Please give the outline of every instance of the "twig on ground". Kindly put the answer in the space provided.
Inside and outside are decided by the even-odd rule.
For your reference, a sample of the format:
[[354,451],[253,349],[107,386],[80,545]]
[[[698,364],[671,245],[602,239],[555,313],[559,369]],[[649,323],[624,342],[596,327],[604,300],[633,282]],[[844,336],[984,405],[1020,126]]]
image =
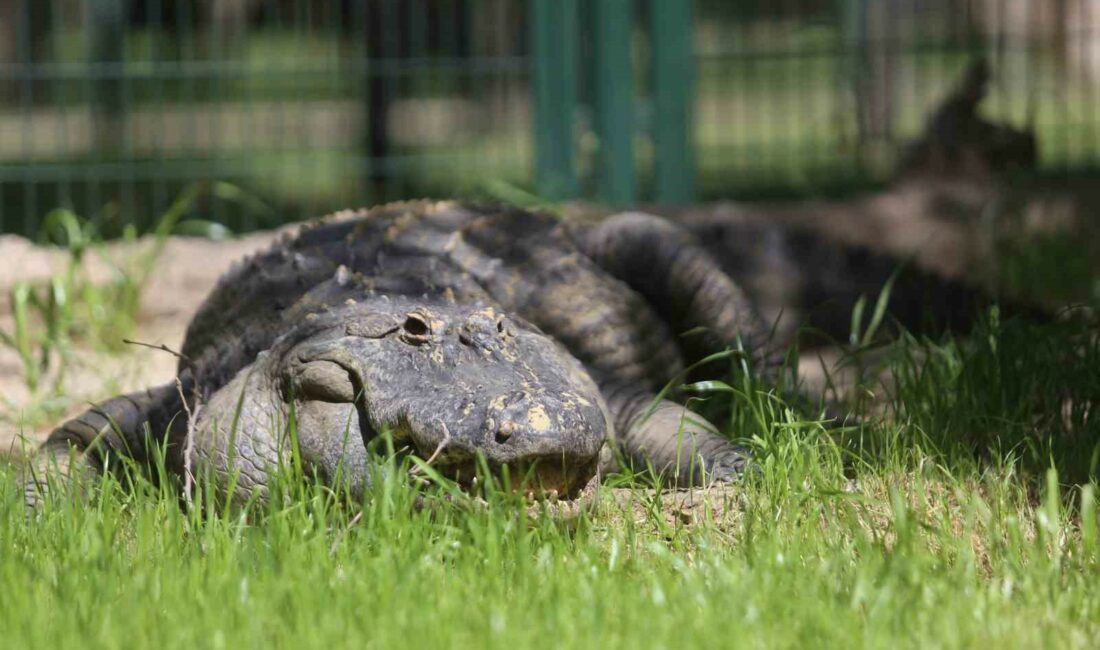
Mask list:
[[[424,463],[424,466],[430,466],[438,457],[443,450],[450,442],[452,438],[448,428],[444,422],[440,422],[444,434],[443,438],[429,457]],[[421,468],[420,466],[410,469],[410,475],[414,476],[418,474]]]
[[163,344],[156,345],[148,343],[126,339],[122,339],[124,344],[144,347],[169,353],[170,354],[185,362],[189,367],[193,368],[194,364],[192,360],[185,355],[170,348]]
[[189,508],[192,504],[192,491],[194,483],[194,476],[192,470],[192,461],[195,425],[195,418],[200,408],[200,404],[196,401],[194,413],[189,405],[185,396],[181,380],[176,376],[175,381],[177,390],[182,402],[187,418],[187,426],[184,450],[184,498]]
[[344,529],[335,537],[331,546],[330,547],[330,556],[335,555],[337,549],[339,544],[355,525],[356,525],[362,520],[363,514],[362,510],[361,510],[355,514]]

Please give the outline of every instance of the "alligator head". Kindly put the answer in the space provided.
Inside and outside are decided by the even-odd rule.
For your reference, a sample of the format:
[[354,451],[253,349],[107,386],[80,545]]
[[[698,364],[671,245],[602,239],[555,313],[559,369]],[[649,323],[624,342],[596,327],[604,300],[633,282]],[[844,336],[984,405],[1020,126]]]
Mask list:
[[[329,295],[322,309],[294,316],[295,325],[248,368],[206,400],[199,423],[234,422],[236,436],[251,440],[271,440],[271,434],[257,430],[292,412],[303,456],[322,455],[339,442],[366,445],[388,431],[396,446],[429,460],[432,468],[468,487],[475,480],[480,457],[497,477],[509,476],[510,487],[537,493],[575,494],[593,476],[600,449],[610,429],[606,408],[596,386],[582,366],[565,348],[525,321],[485,305],[462,305],[444,299],[395,297],[359,292],[355,298],[343,293],[335,308]],[[319,301],[308,296],[303,303],[316,307]]]

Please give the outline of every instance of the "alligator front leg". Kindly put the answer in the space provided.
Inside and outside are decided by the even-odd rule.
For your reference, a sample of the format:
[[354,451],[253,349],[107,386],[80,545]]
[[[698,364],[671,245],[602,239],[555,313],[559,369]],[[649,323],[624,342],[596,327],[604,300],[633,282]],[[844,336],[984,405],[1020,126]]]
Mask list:
[[623,469],[622,464],[636,471],[652,471],[661,480],[675,486],[705,485],[715,481],[731,481],[740,477],[750,461],[750,452],[746,448],[732,443],[721,435],[709,421],[678,404],[667,400],[659,400],[651,393],[623,388],[605,391],[605,398],[614,421],[616,434],[612,444],[612,453],[601,466],[601,473],[611,473]]

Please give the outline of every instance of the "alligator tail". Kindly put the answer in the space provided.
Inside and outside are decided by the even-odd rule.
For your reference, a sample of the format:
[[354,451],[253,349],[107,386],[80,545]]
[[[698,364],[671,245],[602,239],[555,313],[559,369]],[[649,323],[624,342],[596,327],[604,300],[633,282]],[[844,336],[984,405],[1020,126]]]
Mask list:
[[24,479],[25,500],[29,508],[35,509],[52,486],[92,480],[107,471],[115,471],[129,465],[147,466],[155,462],[156,447],[154,435],[171,425],[171,414],[178,412],[181,406],[180,385],[172,382],[151,389],[118,396],[96,405],[54,429],[39,449]]
[[797,227],[749,219],[723,219],[715,217],[687,224],[732,279],[742,286],[768,322],[775,322],[779,348],[797,339],[805,345],[848,341],[852,326],[854,308],[861,299],[865,302],[863,329],[869,321],[880,295],[887,299],[882,333],[889,333],[894,324],[910,332],[933,335],[948,332],[967,332],[990,305],[998,303],[1003,314],[1023,316],[1042,321],[1052,318],[1046,310],[1008,297],[994,297],[988,289],[963,278],[951,277],[921,268],[916,261],[873,251],[863,246],[853,245]]

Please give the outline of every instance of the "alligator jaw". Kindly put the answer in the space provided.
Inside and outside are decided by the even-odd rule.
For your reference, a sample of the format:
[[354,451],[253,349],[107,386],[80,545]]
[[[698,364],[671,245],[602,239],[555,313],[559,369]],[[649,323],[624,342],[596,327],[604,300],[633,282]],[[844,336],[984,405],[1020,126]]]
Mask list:
[[[515,493],[522,492],[527,498],[571,499],[576,498],[594,475],[597,458],[575,458],[556,456],[521,461],[504,465],[488,465],[493,484],[506,491]],[[464,490],[470,492],[475,491],[484,474],[476,460],[471,459],[442,465],[436,468],[441,475],[456,482]]]

